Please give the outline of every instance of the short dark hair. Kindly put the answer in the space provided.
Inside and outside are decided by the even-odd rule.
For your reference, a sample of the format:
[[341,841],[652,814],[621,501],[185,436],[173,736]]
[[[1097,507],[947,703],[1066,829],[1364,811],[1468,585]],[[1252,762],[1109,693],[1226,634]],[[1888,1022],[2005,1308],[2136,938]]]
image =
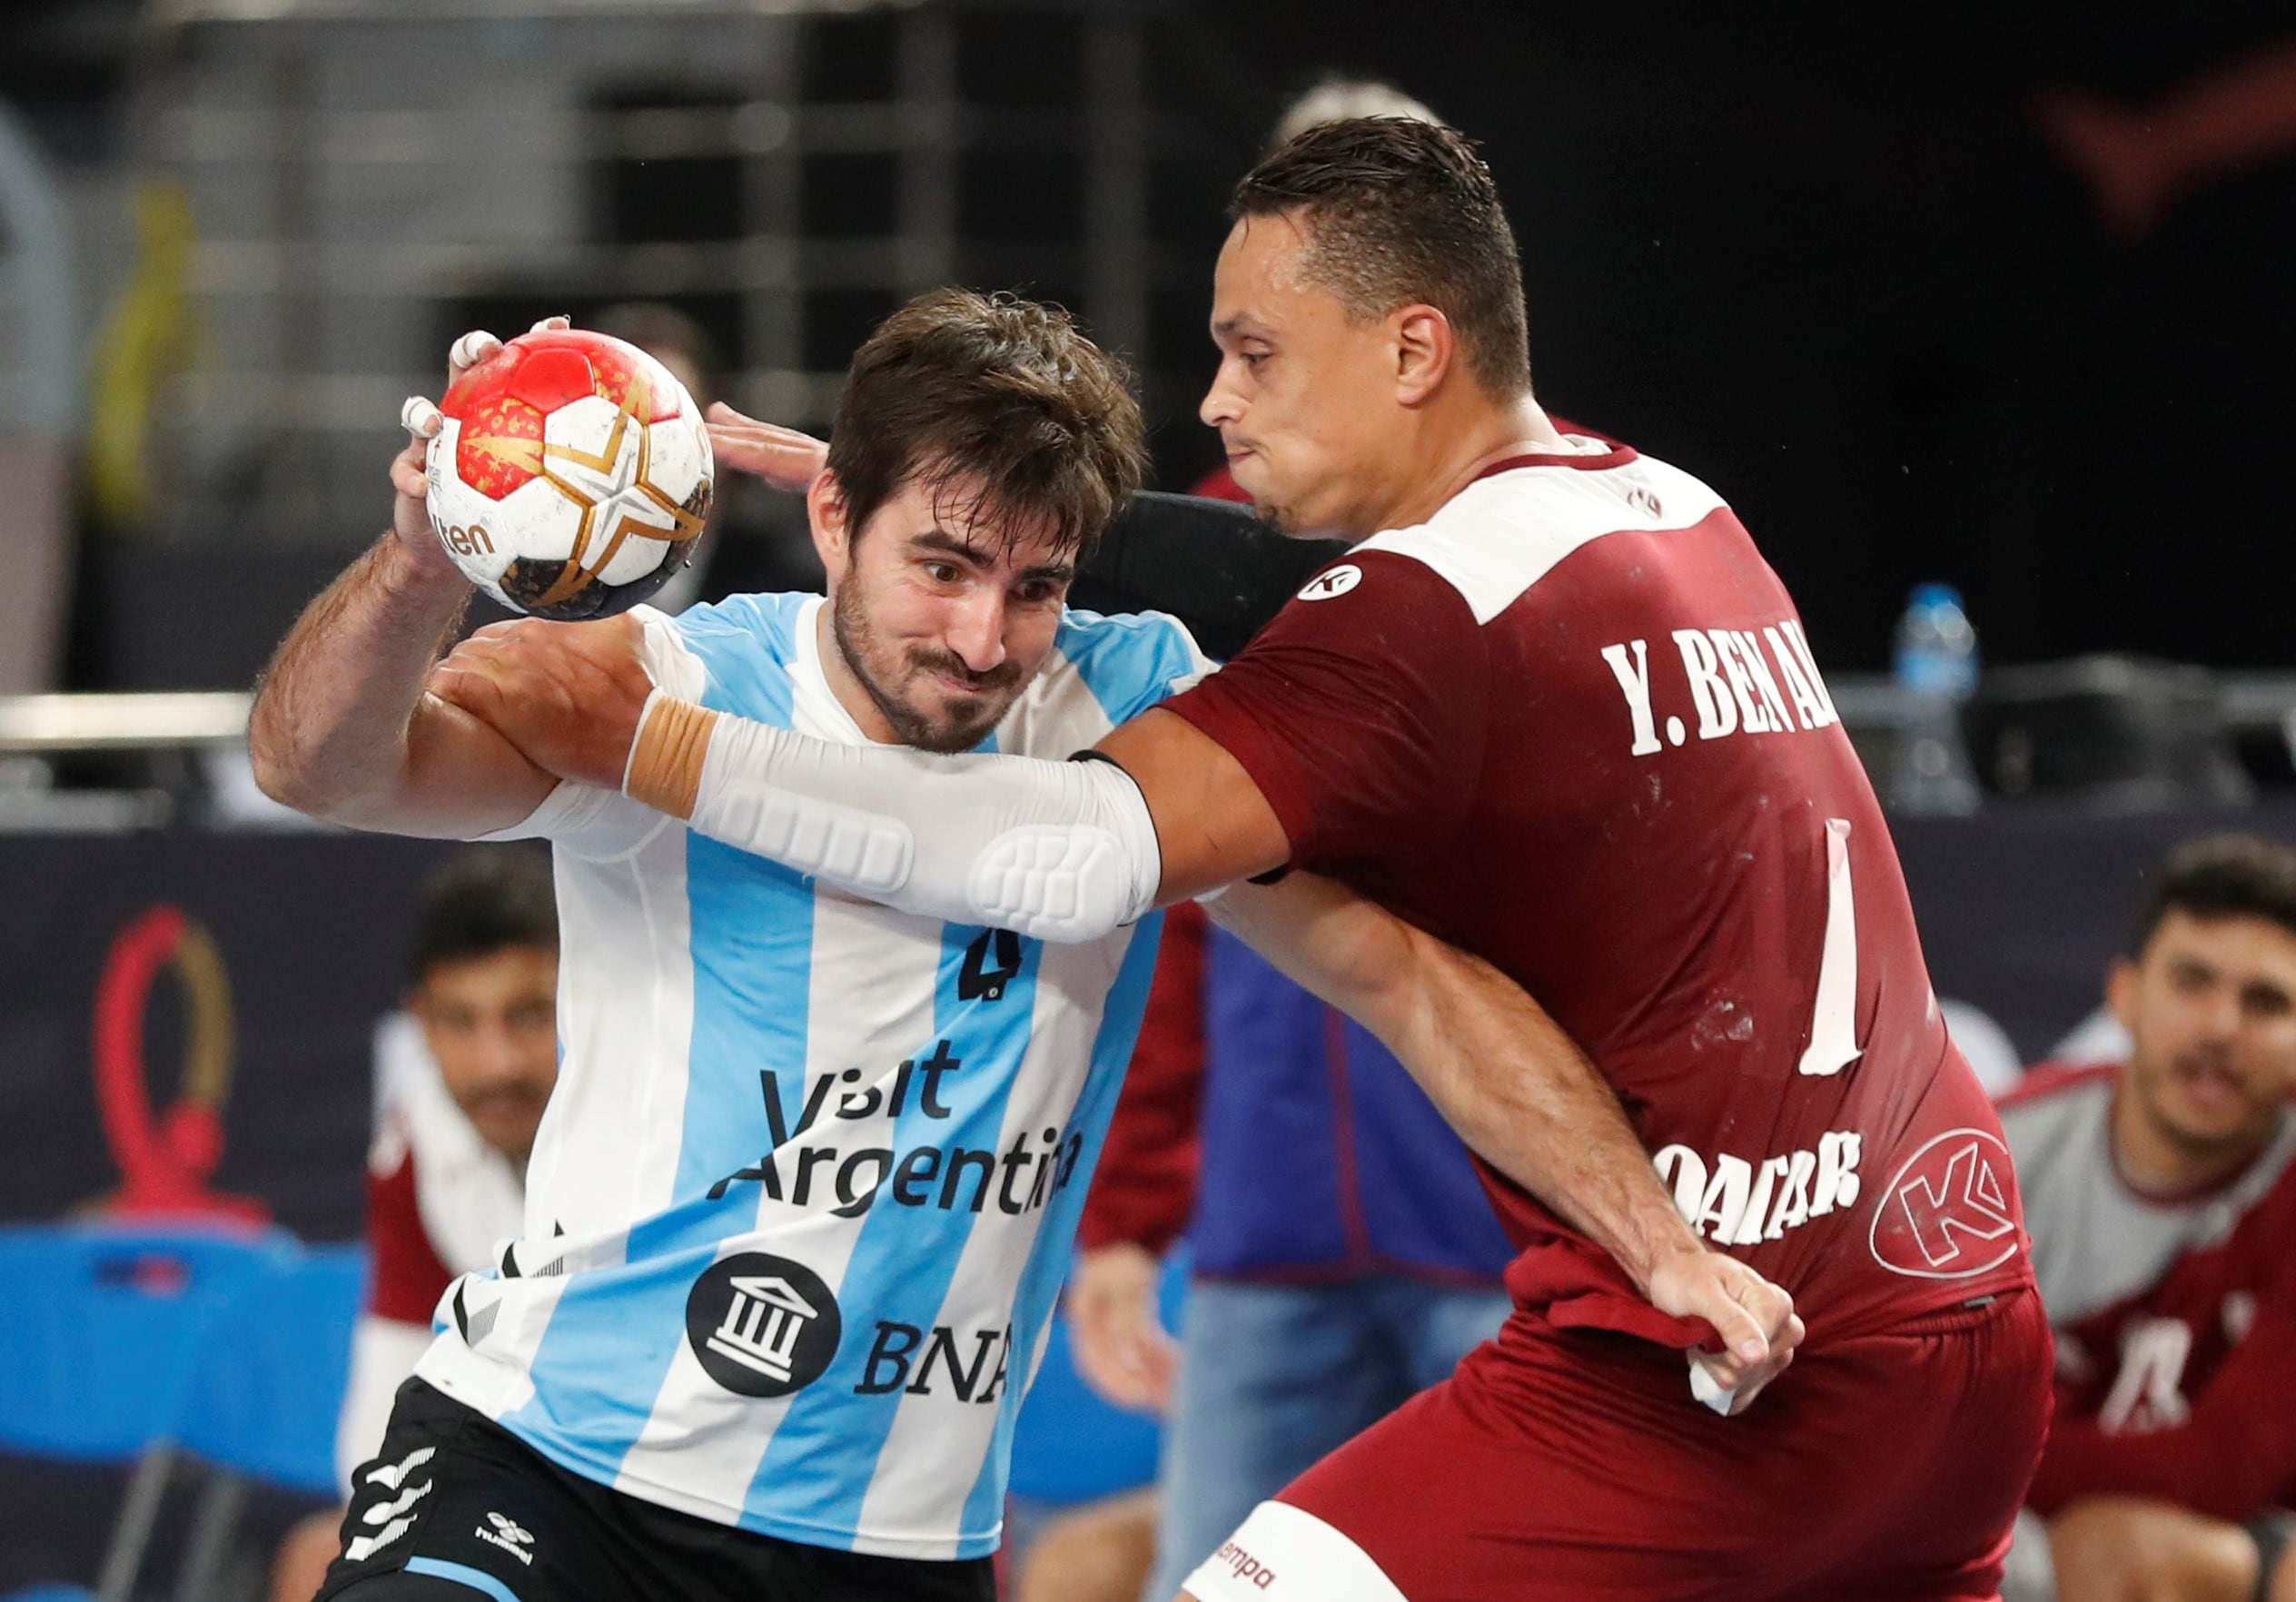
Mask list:
[[431,873],[421,887],[405,958],[405,982],[420,985],[434,966],[490,956],[516,947],[558,952],[559,928],[552,870],[547,854],[529,847],[488,846],[460,851]]
[[2240,916],[2266,919],[2296,934],[2296,848],[2255,836],[2228,832],[2191,840],[2176,847],[2150,873],[2151,890],[2133,932],[2130,953],[2140,957],[2171,910],[2204,920]]
[[835,474],[855,536],[882,505],[920,475],[937,495],[964,478],[978,484],[978,503],[964,510],[992,513],[1023,523],[1049,519],[1061,549],[1079,552],[1101,533],[1145,474],[1143,416],[1124,362],[1091,343],[1063,308],[1014,297],[946,287],[919,295],[886,319],[854,356],[831,430],[826,467]]
[[1530,389],[1526,307],[1517,247],[1490,173],[1472,142],[1455,129],[1410,117],[1355,117],[1310,127],[1272,151],[1240,182],[1231,201],[1231,220],[1300,213],[1311,241],[1305,270],[1360,319],[1378,318],[1403,305],[1422,302],[1445,312],[1460,338],[1470,369],[1487,393],[1509,400]]

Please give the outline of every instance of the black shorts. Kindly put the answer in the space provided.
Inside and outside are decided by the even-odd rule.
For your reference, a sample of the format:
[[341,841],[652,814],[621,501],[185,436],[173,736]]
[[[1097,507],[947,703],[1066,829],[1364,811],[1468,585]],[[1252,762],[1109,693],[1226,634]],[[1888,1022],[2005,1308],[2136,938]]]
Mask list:
[[797,1543],[722,1525],[639,1500],[561,1468],[492,1421],[415,1379],[401,1388],[379,1457],[358,1471],[342,1529],[345,1552],[332,1564],[318,1595],[322,1602],[475,1602],[473,1593],[503,1602],[995,1602],[993,1559],[939,1561],[864,1555]]

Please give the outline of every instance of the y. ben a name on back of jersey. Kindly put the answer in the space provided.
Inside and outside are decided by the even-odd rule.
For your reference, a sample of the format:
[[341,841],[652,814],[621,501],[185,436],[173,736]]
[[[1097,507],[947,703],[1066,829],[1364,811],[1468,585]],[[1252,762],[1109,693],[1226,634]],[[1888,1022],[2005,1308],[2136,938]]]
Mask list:
[[902,1060],[886,1083],[866,1083],[860,1068],[816,1075],[807,1083],[796,1126],[787,1124],[778,1075],[769,1069],[759,1073],[768,1148],[764,1157],[714,1183],[707,1195],[716,1202],[736,1183],[757,1183],[769,1199],[803,1210],[836,1197],[828,1211],[842,1218],[864,1214],[882,1194],[899,1206],[982,1213],[993,1201],[997,1211],[1012,1217],[1039,1210],[1068,1186],[1083,1152],[1083,1136],[1064,1125],[1015,1132],[1004,1150],[928,1142],[897,1151],[890,1144],[864,1143],[872,1133],[886,1139],[911,1106],[926,1120],[951,1121],[955,1112],[942,1097],[943,1080],[965,1067],[944,1039],[927,1058]]
[[[1604,646],[1599,652],[1623,692],[1631,726],[1630,756],[1643,756],[1684,745],[1694,731],[1701,742],[1742,734],[1786,733],[1823,728],[1840,720],[1797,621],[1787,619],[1756,629],[1681,628],[1670,634],[1683,672],[1678,687],[1670,675],[1655,684],[1648,640],[1637,638]],[[1683,713],[1695,712],[1695,726]]]

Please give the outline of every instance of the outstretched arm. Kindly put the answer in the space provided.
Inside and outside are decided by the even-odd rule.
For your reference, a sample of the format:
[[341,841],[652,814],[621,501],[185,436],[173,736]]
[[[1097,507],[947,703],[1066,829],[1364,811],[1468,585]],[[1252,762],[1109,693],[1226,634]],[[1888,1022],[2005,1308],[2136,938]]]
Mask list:
[[1725,1350],[1697,1359],[1711,1383],[1701,1393],[1727,1392],[1729,1410],[1739,1410],[1789,1362],[1804,1330],[1788,1295],[1737,1260],[1707,1248],[1683,1220],[1606,1081],[1566,1033],[1522,989],[1486,962],[1448,944],[1330,880],[1297,873],[1275,886],[1237,885],[1211,904],[1211,913],[1304,987],[1358,1018],[1400,1060],[1470,1148],[1611,1255],[1657,1310],[1682,1320],[1705,1320],[1723,1340]]

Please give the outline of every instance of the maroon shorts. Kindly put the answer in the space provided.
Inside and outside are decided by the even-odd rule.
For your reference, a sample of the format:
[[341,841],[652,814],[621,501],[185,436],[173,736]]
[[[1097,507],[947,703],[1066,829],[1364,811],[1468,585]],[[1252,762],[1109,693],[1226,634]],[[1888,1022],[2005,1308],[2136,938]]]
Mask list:
[[1977,1308],[1955,1309],[1831,1345],[1816,1330],[1793,1366],[1739,1418],[1724,1419],[1692,1399],[1683,1358],[1626,1336],[1559,1330],[1522,1312],[1446,1380],[1326,1458],[1279,1496],[1353,1539],[1410,1602],[1727,1598],[1733,1602],[1948,1602],[1995,1597],[2013,1520],[2041,1454],[2051,1407],[2052,1337],[2037,1293],[2021,1289]]

